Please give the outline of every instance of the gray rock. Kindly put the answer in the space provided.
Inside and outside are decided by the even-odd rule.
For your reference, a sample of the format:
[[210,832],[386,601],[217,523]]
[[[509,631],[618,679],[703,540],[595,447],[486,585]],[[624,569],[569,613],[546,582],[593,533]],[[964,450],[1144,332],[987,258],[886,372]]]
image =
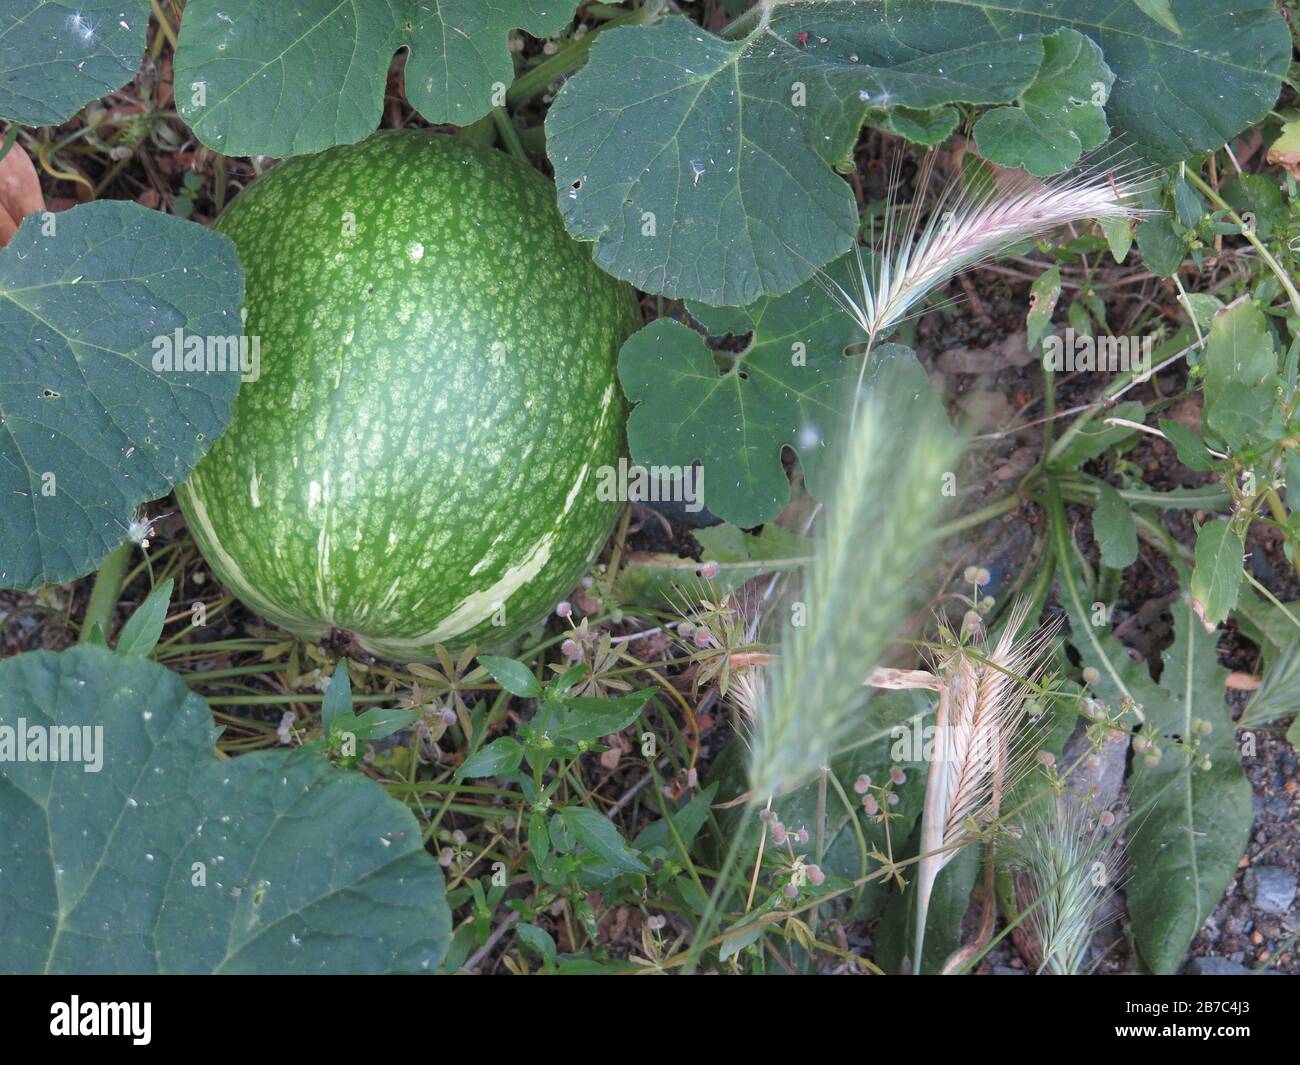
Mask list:
[[1244,880],[1245,891],[1257,909],[1267,913],[1286,914],[1294,901],[1297,891],[1297,879],[1295,874],[1283,868],[1275,866],[1261,866],[1248,868]]
[[1251,971],[1243,965],[1235,963],[1225,958],[1212,956],[1193,957],[1186,967],[1186,974],[1191,975],[1222,976],[1227,975],[1249,975]]
[[[1235,961],[1215,956],[1206,956],[1191,958],[1184,971],[1186,975],[1224,976],[1229,975],[1282,975],[1274,969],[1255,971]],[[1234,955],[1235,958],[1244,955]]]
[[1110,809],[1118,799],[1124,779],[1129,740],[1127,735],[1109,738],[1104,742],[1100,751],[1095,752],[1096,764],[1092,764],[1091,742],[1086,733],[1086,724],[1081,721],[1064,747],[1061,764],[1074,766],[1079,763],[1070,780],[1071,790],[1077,794],[1090,796],[1087,811]]
[[1026,975],[1024,970],[1004,965],[995,965],[993,969],[993,975]]

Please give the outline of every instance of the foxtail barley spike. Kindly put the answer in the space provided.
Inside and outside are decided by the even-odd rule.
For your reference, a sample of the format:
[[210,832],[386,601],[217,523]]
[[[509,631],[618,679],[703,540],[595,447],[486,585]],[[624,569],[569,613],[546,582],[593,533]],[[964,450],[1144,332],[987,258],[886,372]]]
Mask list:
[[921,972],[926,918],[936,876],[972,838],[969,825],[997,818],[1002,799],[1030,766],[1025,740],[1032,734],[1021,728],[1025,701],[1043,668],[1046,648],[1056,628],[1048,626],[1019,641],[1015,637],[1027,618],[1028,602],[1022,601],[1013,607],[1000,637],[983,662],[962,646],[952,651],[939,663],[939,697],[921,827],[920,858],[916,879],[917,911],[913,971]]
[[1042,949],[1041,969],[1057,975],[1079,975],[1098,924],[1101,907],[1109,891],[1117,885],[1116,831],[1107,829],[1101,812],[1085,807],[1086,800],[1063,796],[1031,813],[1008,848],[1011,867],[1020,873],[1030,894],[1027,922]]
[[861,679],[894,639],[909,606],[935,525],[943,474],[957,459],[957,445],[946,432],[922,432],[908,455],[898,455],[885,427],[887,415],[872,401],[866,401],[847,436],[834,491],[824,515],[823,534],[799,595],[804,605],[804,625],[787,625],[770,675],[754,690],[749,768],[752,796],[760,803],[813,777],[857,718],[868,696]]
[[1132,204],[1144,181],[1130,170],[1111,175],[1094,168],[1073,176],[1044,183],[1025,177],[999,189],[965,192],[950,183],[922,226],[914,209],[900,233],[893,220],[894,211],[887,208],[880,248],[865,255],[857,248],[857,291],[851,294],[835,281],[825,279],[832,295],[873,343],[901,323],[925,296],[960,273],[1022,242],[1069,223],[1129,219],[1144,213]]

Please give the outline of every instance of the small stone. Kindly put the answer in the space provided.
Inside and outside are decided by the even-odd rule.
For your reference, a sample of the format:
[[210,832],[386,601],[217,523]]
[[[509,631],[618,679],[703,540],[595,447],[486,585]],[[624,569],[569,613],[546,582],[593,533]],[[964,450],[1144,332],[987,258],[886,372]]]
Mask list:
[[1295,899],[1297,890],[1297,879],[1295,874],[1283,868],[1274,866],[1260,866],[1247,869],[1244,882],[1246,893],[1257,909],[1266,913],[1287,914]]
[[1251,971],[1244,966],[1220,957],[1205,956],[1207,957],[1194,957],[1188,964],[1186,972],[1190,975],[1220,976],[1233,975],[1249,975]]

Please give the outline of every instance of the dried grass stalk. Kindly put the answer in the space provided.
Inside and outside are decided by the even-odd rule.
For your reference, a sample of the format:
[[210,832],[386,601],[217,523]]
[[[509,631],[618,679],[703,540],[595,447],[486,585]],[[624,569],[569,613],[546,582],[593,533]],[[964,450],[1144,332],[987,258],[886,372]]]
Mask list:
[[914,966],[920,968],[929,903],[937,875],[976,834],[982,825],[998,818],[1003,799],[1030,767],[1033,754],[1033,730],[1024,728],[1025,704],[1043,670],[1047,644],[1056,631],[1054,626],[1042,627],[1023,640],[1015,638],[1027,619],[1028,603],[1024,600],[1013,607],[1001,635],[984,660],[962,645],[943,657],[938,667],[939,697],[921,829],[920,854],[916,879],[917,913]]

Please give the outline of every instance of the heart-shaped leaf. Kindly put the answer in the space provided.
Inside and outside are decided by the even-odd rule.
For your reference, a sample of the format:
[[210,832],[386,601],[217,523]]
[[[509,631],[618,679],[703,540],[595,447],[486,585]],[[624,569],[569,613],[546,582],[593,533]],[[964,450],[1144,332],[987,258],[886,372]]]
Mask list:
[[149,0],[81,0],[77,4],[58,0],[31,0],[8,5],[0,17],[0,117],[28,125],[58,125],[68,120],[88,102],[113,92],[135,76],[144,49],[150,8]]
[[[183,480],[227,425],[240,380],[239,359],[243,281],[232,241],[213,230],[127,202],[96,201],[57,215],[30,215],[0,258],[0,566],[0,587],[29,587],[83,576],[127,536],[135,509]],[[202,356],[192,370],[173,368],[162,356],[189,346],[197,340]]]
[[558,32],[571,20],[575,3],[562,0],[441,0],[433,4],[407,0],[371,0],[358,4],[321,0],[191,0],[186,6],[175,63],[176,94],[181,114],[205,144],[228,155],[288,155],[310,153],[362,139],[378,127],[389,66],[398,49],[408,49],[403,76],[407,99],[429,122],[467,125],[486,114],[515,77],[506,34],[517,27],[539,37]]
[[[819,499],[829,490],[834,471],[826,456],[834,454],[846,420],[847,403],[863,367],[860,358],[845,357],[845,348],[864,338],[854,323],[818,283],[808,282],[796,291],[739,309],[716,308],[690,302],[687,309],[711,337],[749,337],[743,351],[714,353],[700,334],[673,319],[659,318],[625,342],[619,360],[620,382],[635,407],[627,422],[631,455],[642,465],[688,467],[700,461],[703,504],[715,514],[745,529],[774,519],[789,500],[789,482],[780,458],[787,446],[798,452],[809,490]],[[873,351],[863,377],[867,390],[887,390],[896,403],[885,405],[902,447],[918,433],[947,427],[942,405],[910,349],[884,344]],[[833,273],[852,292],[845,266],[837,264]]]
[[831,169],[849,164],[863,121],[931,145],[957,127],[957,104],[1020,104],[989,113],[975,132],[988,152],[1045,173],[1068,165],[1110,127],[1122,141],[1156,162],[1173,162],[1221,145],[1270,111],[1292,54],[1288,29],[1271,0],[1245,0],[1226,9],[1214,0],[1180,0],[1177,34],[1147,15],[1131,0],[1004,0],[914,0],[904,5],[854,0],[822,0],[751,11],[719,37],[678,16],[653,25],[610,29],[594,43],[587,66],[566,84],[547,117],[548,146],[565,223],[576,238],[595,242],[594,255],[601,267],[647,291],[735,307],[791,290],[850,247],[858,221],[852,191]]
[[[432,971],[438,967],[450,937],[450,918],[438,865],[423,848],[419,826],[408,810],[366,777],[335,769],[313,752],[258,752],[222,762],[213,757],[214,725],[209,709],[175,674],[152,662],[83,645],[61,654],[37,652],[0,661],[0,745],[21,738],[27,759],[0,758],[0,971],[24,973],[291,973]],[[45,760],[30,759],[37,741],[44,744]]]
[[867,113],[930,109],[953,103],[1009,103],[1030,86],[1044,55],[1040,36],[1009,43],[973,40],[948,31],[943,21],[903,18],[905,35],[930,35],[923,48],[898,47],[894,23],[876,4],[824,3],[777,7],[765,27],[737,41],[715,37],[683,17],[670,17],[653,26],[610,29],[594,45],[587,67],[566,85],[547,116],[548,146],[566,225],[577,239],[595,241],[594,258],[604,269],[646,290],[731,307],[792,290],[850,247],[858,219],[852,191],[829,167],[848,159]]

